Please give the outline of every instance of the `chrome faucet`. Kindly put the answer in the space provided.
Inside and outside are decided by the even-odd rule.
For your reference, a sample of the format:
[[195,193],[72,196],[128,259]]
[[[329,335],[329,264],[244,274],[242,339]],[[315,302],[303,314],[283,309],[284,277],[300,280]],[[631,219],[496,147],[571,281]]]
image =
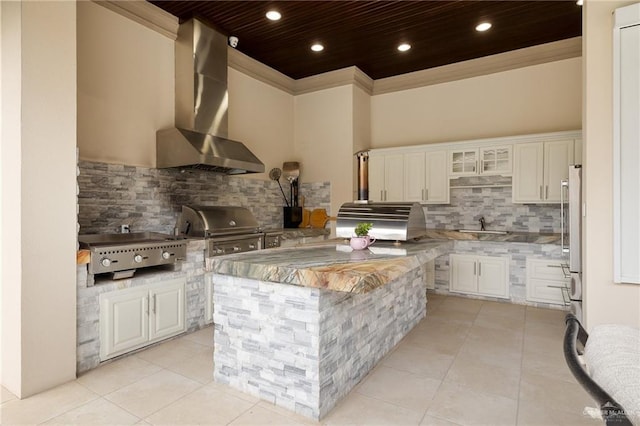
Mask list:
[[481,228],[481,231],[485,231],[486,230],[485,227],[485,218],[483,217],[482,216],[479,220]]

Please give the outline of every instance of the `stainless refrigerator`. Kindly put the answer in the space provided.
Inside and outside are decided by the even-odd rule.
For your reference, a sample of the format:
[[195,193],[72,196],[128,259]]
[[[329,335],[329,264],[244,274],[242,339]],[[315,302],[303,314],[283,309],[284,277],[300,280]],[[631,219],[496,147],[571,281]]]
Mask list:
[[569,165],[568,179],[561,181],[561,237],[562,251],[566,255],[567,262],[562,266],[566,276],[571,278],[569,287],[563,290],[566,303],[570,305],[571,310],[581,322],[582,318],[582,258],[581,230],[582,226],[581,165]]

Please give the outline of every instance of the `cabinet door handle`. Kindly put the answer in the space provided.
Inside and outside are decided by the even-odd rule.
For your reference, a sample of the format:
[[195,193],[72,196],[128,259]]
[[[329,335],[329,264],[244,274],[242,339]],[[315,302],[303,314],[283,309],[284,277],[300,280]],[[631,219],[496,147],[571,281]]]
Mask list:
[[548,199],[549,197],[549,187],[550,186],[546,185],[545,190],[545,199]]
[[149,296],[145,297],[145,309],[147,316],[149,313],[149,307],[150,303]]
[[426,199],[427,201],[429,200],[429,196],[428,189],[429,188],[425,189],[426,195]]
[[541,200],[544,199],[543,194],[543,187],[544,186],[540,185],[540,193],[539,191],[540,195],[540,198]]
[[481,262],[478,262],[478,276],[481,276]]
[[562,265],[557,264],[553,265],[555,264],[548,264],[547,267],[554,268],[562,268]]
[[380,196],[380,200],[383,201],[384,201],[384,193],[382,189],[380,192],[381,193]]
[[477,262],[474,261],[474,277],[476,274],[476,270]]
[[153,298],[153,306],[152,311],[155,315],[156,311],[156,296],[154,293]]
[[480,168],[479,172],[480,174],[484,173],[484,160],[480,160]]

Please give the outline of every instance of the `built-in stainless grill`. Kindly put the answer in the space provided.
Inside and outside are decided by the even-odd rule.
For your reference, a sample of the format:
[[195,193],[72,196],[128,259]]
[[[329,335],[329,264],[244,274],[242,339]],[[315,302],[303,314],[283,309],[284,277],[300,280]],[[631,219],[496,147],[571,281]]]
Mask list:
[[228,206],[183,206],[177,222],[178,233],[187,237],[206,239],[206,250],[205,255],[209,257],[262,249],[265,235],[261,230],[256,219],[248,209],[242,207]]
[[94,274],[113,273],[115,278],[123,278],[132,276],[137,269],[147,267],[171,264],[184,260],[186,253],[187,241],[174,238],[170,235],[159,233],[143,232],[145,233],[101,234],[93,234],[79,235],[78,240],[81,248],[90,250],[91,254],[88,273]]
[[423,209],[419,203],[392,203],[370,202],[344,203],[339,210],[336,223],[336,233],[337,237],[349,238],[355,235],[354,230],[358,223],[363,222],[373,223],[373,228],[369,231],[369,235],[379,240],[407,241],[422,238],[426,233],[426,223]]

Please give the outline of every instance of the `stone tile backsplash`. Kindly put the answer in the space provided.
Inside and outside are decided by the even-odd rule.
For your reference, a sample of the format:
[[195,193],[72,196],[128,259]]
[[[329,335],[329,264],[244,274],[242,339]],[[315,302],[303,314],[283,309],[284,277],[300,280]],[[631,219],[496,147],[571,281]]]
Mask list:
[[[79,161],[78,192],[80,234],[118,232],[122,224],[129,224],[132,232],[146,231],[172,233],[182,204],[205,205],[228,205],[245,207],[252,211],[262,228],[281,228],[283,223],[282,208],[285,204],[277,182],[218,174],[200,170],[155,169],[97,162]],[[305,205],[309,208],[330,208],[330,186],[329,182],[315,183],[301,182],[299,192],[306,197]],[[283,188],[288,197],[288,182],[282,182]]]
[[560,204],[512,204],[512,196],[511,177],[491,176],[489,177],[466,177],[451,180],[450,205],[423,205],[427,228],[452,229],[480,229],[479,218],[484,217],[486,221],[486,230],[503,230],[515,232],[548,233],[560,233]]
[[[109,233],[118,232],[121,224],[130,224],[132,232],[149,231],[172,233],[182,204],[207,205],[230,205],[248,207],[263,228],[282,228],[282,208],[285,204],[277,183],[273,181],[223,175],[200,170],[155,169],[104,163],[80,161],[78,181],[79,190],[78,199],[80,233]],[[537,233],[560,233],[560,208],[558,204],[512,204],[511,177],[494,176],[484,177],[460,177],[451,181],[450,205],[424,205],[427,228],[444,229],[479,229],[479,218],[485,216],[487,229]],[[330,182],[311,183],[301,182],[299,194],[305,196],[305,206],[309,208],[325,208],[330,212]],[[289,198],[289,187],[287,182],[281,182],[285,193]]]

